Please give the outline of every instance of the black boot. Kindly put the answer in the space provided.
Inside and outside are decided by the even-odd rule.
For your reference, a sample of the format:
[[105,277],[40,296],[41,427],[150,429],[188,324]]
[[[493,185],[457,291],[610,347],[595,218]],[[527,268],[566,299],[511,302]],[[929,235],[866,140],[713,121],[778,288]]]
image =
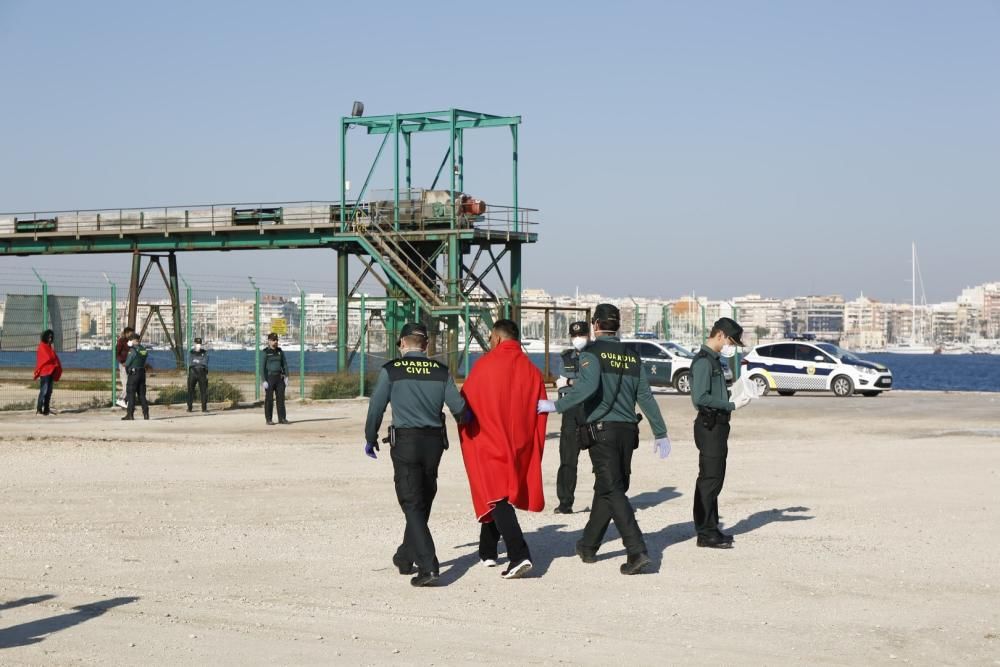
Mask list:
[[626,562],[620,566],[620,572],[624,575],[634,575],[640,573],[645,567],[649,565],[651,561],[646,552],[641,552],[637,554],[629,555]]

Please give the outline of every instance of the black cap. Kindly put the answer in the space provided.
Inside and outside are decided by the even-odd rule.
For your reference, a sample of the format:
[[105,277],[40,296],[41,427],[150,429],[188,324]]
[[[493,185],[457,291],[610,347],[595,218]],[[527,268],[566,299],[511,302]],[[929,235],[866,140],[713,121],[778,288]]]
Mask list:
[[596,305],[592,319],[593,322],[603,321],[610,322],[620,322],[620,311],[616,306],[606,303]]
[[419,323],[406,323],[403,327],[400,337],[417,336],[428,337],[428,330],[425,324]]
[[201,337],[197,337],[194,339],[194,343],[197,344],[202,344],[203,341]]
[[130,334],[129,339],[134,340],[139,340],[141,339],[140,335],[136,332],[134,332]]
[[743,328],[734,320],[730,318],[724,317],[718,320],[714,323],[713,328],[720,330],[730,338],[740,347],[746,347],[741,338],[743,333]]
[[569,331],[569,336],[574,337],[589,336],[590,330],[589,323],[582,321],[578,321],[570,324]]
[[269,340],[273,340],[277,341],[279,339],[278,334],[272,332],[268,334],[267,339]]

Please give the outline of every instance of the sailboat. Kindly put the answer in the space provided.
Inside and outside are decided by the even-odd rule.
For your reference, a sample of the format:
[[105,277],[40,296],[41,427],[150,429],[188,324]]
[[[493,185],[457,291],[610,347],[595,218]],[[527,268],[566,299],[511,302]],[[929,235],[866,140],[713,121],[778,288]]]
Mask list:
[[[918,266],[915,243],[911,245],[911,283],[912,289],[911,312],[911,336],[909,340],[886,346],[885,351],[890,353],[901,354],[935,354],[935,348],[924,343],[922,333],[922,319],[918,319],[916,307],[916,290]],[[922,305],[926,305],[926,298],[923,292],[922,276],[921,278],[922,298]]]

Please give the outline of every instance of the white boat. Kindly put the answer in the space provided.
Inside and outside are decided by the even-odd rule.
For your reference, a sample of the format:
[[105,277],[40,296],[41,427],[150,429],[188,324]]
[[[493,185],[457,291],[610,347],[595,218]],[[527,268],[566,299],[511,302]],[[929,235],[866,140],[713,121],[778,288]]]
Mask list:
[[[922,321],[917,317],[916,302],[916,289],[918,273],[915,243],[911,243],[911,286],[912,290],[911,303],[911,335],[909,340],[885,346],[885,352],[896,354],[933,354],[937,352],[936,348],[924,343]],[[922,305],[926,306],[926,297],[923,291],[922,277],[921,276],[922,299]]]

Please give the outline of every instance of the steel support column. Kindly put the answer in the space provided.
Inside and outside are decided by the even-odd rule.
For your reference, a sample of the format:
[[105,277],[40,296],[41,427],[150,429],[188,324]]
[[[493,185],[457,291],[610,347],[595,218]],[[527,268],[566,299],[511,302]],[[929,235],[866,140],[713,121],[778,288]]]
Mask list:
[[338,338],[337,342],[338,356],[338,373],[347,371],[348,353],[348,296],[349,282],[348,265],[349,254],[346,248],[340,246],[337,250],[337,328]]

